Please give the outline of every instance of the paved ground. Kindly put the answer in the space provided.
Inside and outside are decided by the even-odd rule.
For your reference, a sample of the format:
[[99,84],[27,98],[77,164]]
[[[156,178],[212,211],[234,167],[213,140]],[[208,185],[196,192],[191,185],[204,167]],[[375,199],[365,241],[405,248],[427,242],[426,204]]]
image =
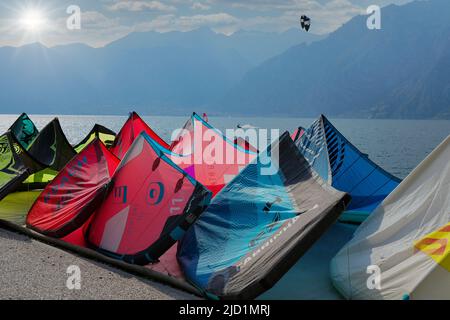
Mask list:
[[[148,280],[137,277],[103,264],[90,261],[24,236],[6,231],[0,229],[0,299],[109,299],[113,300],[120,299],[145,299],[149,300],[186,299],[196,299],[191,295],[177,290]],[[79,266],[81,273],[81,290],[69,290],[66,285],[68,277],[67,268],[72,265]]]

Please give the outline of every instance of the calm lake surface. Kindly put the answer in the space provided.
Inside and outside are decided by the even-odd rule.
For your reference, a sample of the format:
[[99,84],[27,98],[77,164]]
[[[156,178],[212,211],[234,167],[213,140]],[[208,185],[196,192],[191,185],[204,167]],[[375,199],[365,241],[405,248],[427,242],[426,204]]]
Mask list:
[[[444,138],[450,134],[450,120],[384,120],[330,119],[335,126],[339,130],[354,144],[362,151],[369,154],[370,158],[387,170],[398,177],[403,178],[441,142]],[[294,118],[264,118],[260,117],[248,118],[224,117],[209,117],[209,122],[214,126],[222,131],[235,128],[238,123],[242,125],[249,124],[260,128],[271,129],[278,129],[282,132],[287,130],[291,131],[299,126],[308,127],[316,119]],[[83,139],[96,122],[100,124],[118,132],[128,116],[73,116],[63,115],[58,117],[65,132],[70,142],[75,143]],[[157,116],[147,116],[143,119],[163,138],[169,141],[172,131],[183,126],[189,117]],[[5,132],[14,121],[18,115],[0,115],[0,132]],[[55,116],[35,115],[29,115],[36,124],[38,129],[42,129]]]
[[[330,119],[335,126],[339,130],[355,145],[363,152],[369,154],[370,158],[388,171],[400,178],[404,178],[421,161],[446,137],[450,134],[450,121],[444,120],[380,120]],[[264,294],[261,298],[272,299],[338,299],[339,295],[334,291],[326,276],[328,271],[328,261],[347,240],[348,235],[355,229],[350,226],[333,226],[332,230],[323,236],[319,244],[315,245],[283,278],[273,289]],[[83,139],[96,122],[118,132],[128,116],[71,116],[63,115],[58,117],[63,129],[71,143],[76,143]],[[298,126],[308,127],[315,119],[293,118],[265,118],[261,117],[247,118],[225,117],[209,117],[209,122],[220,130],[233,129],[238,124],[244,125],[249,124],[260,128],[287,130],[291,132]],[[169,141],[172,131],[183,126],[188,117],[158,116],[147,116],[143,119],[163,138]],[[14,121],[18,115],[0,115],[0,132],[7,130]],[[55,116],[29,115],[36,124],[38,129],[42,129]]]

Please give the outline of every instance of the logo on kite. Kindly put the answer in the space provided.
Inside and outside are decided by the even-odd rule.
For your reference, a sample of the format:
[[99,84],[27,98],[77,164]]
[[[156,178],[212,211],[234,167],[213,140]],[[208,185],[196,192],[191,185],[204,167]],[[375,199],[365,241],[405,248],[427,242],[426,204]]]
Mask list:
[[150,183],[148,190],[147,198],[146,200],[148,205],[158,205],[162,200],[164,196],[164,185],[160,182],[152,182],[154,183]]
[[301,28],[304,30],[309,31],[311,24],[311,19],[305,15],[302,15],[300,19]]
[[[250,241],[248,245],[250,248],[254,247],[259,244],[268,236],[274,231],[275,231],[281,220],[281,216],[280,212],[274,212],[273,215],[272,221],[268,224],[267,224],[263,230],[256,235],[256,237],[251,240]],[[269,214],[271,211],[273,206],[278,203],[282,203],[282,199],[280,197],[276,197],[276,199],[272,202],[267,202],[263,210],[264,214]]]
[[266,233],[271,233],[274,229],[279,223],[281,220],[281,214],[278,212],[276,212],[273,218],[272,223],[268,224],[266,227]]
[[114,142],[113,140],[105,140],[104,142],[105,146],[109,149],[113,146]]
[[114,193],[113,195],[115,204],[116,203],[123,203],[123,204],[127,203],[127,195],[128,187],[126,186],[121,186],[117,187],[114,187]]
[[21,132],[20,140],[29,146],[37,134],[37,131],[30,119],[24,118],[22,127]]
[[272,202],[267,202],[264,208],[263,209],[264,213],[269,213],[273,205],[278,204],[276,203],[281,203],[282,201],[283,200],[279,197],[275,197],[277,198]]
[[67,166],[67,173],[70,177],[79,178],[81,177],[81,173],[83,166],[88,164],[88,160],[86,156],[85,156],[80,160],[78,160],[76,164],[75,164],[71,167]]
[[249,243],[248,242],[248,247],[251,248],[255,247],[257,245],[263,240],[266,235],[266,231],[264,230],[257,234],[255,238],[251,239]]
[[3,154],[9,152],[9,146],[7,142],[0,142],[0,153]]
[[10,151],[10,149],[7,136],[6,135],[2,137],[0,137],[0,161],[1,169],[2,171],[14,164],[14,158]]

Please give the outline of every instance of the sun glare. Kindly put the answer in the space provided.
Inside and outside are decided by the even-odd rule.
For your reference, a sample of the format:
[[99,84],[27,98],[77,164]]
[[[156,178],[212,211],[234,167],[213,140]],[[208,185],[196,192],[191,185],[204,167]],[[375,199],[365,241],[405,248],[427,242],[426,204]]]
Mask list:
[[45,14],[44,16],[43,12],[37,9],[30,9],[26,11],[25,11],[20,19],[19,23],[22,27],[28,31],[34,32],[38,32],[40,31],[45,27],[46,21]]

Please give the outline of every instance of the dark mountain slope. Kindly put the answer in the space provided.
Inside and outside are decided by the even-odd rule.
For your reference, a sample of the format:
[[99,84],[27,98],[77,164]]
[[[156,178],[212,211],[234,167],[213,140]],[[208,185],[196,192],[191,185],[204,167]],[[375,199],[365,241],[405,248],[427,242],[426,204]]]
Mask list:
[[450,39],[450,0],[432,0],[415,2],[402,6],[391,5],[382,10],[382,30],[367,30],[365,16],[356,17],[332,34],[327,39],[307,45],[299,45],[249,71],[241,83],[230,91],[220,103],[221,108],[226,106],[240,112],[252,113],[256,112],[269,114],[276,113],[310,116],[315,116],[319,113],[325,113],[333,116],[392,117],[438,117],[444,114],[448,114],[450,74],[448,67]]

